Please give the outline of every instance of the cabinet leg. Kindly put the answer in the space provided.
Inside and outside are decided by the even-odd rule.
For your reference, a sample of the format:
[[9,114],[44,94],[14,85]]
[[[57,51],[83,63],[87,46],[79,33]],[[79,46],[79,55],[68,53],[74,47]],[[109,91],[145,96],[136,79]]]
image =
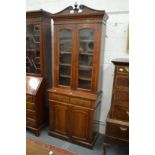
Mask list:
[[38,131],[36,131],[35,134],[35,136],[39,137],[40,136],[40,132]]

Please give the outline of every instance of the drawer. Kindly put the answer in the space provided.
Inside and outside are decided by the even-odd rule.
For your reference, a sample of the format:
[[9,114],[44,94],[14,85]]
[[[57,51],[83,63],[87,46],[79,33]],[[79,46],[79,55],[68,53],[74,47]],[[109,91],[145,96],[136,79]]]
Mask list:
[[26,102],[26,109],[33,110],[35,110],[35,103],[31,102]]
[[31,110],[28,110],[27,108],[26,113],[26,117],[28,117],[32,119],[33,119],[37,118],[35,116],[36,112]]
[[64,95],[61,95],[53,93],[49,93],[49,99],[63,102],[68,103],[69,103],[69,97]]
[[129,66],[117,66],[116,69],[117,74],[129,74]]
[[83,99],[82,99],[71,97],[70,99],[70,103],[73,104],[86,107],[91,107],[91,101]]
[[26,118],[26,126],[32,127],[36,127],[36,121],[35,120],[30,118]]
[[121,125],[122,124],[117,124],[109,122],[107,122],[106,131],[106,135],[113,137],[119,138],[120,139],[129,140],[129,126]]
[[113,103],[116,105],[124,106],[125,107],[129,107],[129,92],[127,91],[115,90],[113,98]]
[[114,106],[112,110],[112,116],[111,117],[115,119],[129,121],[129,109],[121,106]]
[[118,75],[115,77],[115,88],[126,88],[128,91],[129,87],[129,77],[128,76]]
[[29,95],[26,95],[26,101],[28,102],[32,102],[33,100],[33,96]]

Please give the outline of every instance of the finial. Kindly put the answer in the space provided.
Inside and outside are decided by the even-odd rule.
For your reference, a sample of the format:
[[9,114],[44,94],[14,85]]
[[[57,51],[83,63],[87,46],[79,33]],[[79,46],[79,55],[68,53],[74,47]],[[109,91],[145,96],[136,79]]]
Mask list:
[[78,10],[78,5],[76,1],[74,5],[74,10]]
[[76,9],[78,5],[77,2],[75,2],[74,6]]

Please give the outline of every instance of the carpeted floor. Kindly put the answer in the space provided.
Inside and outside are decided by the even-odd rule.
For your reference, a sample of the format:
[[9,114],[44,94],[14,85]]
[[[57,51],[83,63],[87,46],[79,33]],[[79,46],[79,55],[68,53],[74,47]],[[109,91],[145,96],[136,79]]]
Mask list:
[[[48,135],[48,128],[46,128],[42,130],[40,135],[41,136],[37,137],[29,131],[27,129],[27,137],[29,137],[41,140],[41,141],[58,146],[62,148],[67,149],[74,152],[80,153],[80,155],[103,155],[103,149],[102,149],[104,137],[101,134],[98,138],[93,149],[93,150],[88,149],[84,147],[82,147],[78,145],[73,144],[66,141],[64,141],[60,139],[55,138]],[[107,149],[107,154],[105,155],[129,155],[129,149],[128,147],[124,147],[115,145],[108,148]]]
[[60,147],[53,145],[52,145],[48,143],[43,142],[39,140],[37,140],[33,138],[27,137],[26,140],[26,155],[50,155],[48,154],[55,155],[80,155],[80,154],[73,152],[70,151],[66,149],[64,149]]

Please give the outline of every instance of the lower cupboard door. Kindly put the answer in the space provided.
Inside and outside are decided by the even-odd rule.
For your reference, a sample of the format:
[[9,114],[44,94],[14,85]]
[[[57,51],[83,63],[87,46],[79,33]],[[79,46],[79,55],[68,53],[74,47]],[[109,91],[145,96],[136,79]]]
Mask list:
[[69,132],[68,134],[69,117],[68,105],[58,103],[54,102],[51,103],[50,101],[50,128],[54,131],[58,133],[63,135],[68,136]]
[[71,128],[71,136],[73,140],[86,141],[91,141],[92,137],[91,134],[92,136],[92,128],[91,117],[92,115],[90,110],[84,109],[77,107],[73,107],[75,106],[71,107],[70,114],[71,124],[70,122]]

